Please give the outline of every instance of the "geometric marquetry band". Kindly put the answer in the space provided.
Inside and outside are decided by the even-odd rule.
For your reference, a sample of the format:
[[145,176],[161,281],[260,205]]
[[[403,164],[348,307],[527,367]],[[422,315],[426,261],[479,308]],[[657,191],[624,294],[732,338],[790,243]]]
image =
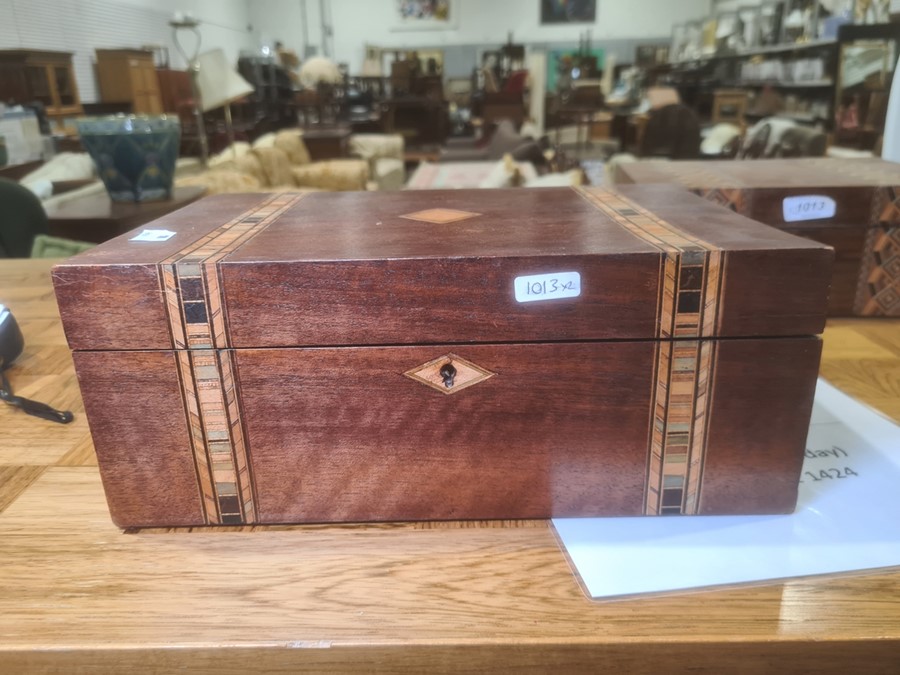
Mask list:
[[654,246],[662,253],[659,296],[657,336],[662,339],[711,337],[715,335],[721,282],[720,275],[722,252],[719,248],[681,230],[618,193],[596,188],[576,188],[577,192],[595,207],[641,240]]
[[692,514],[698,511],[706,444],[707,428],[717,341],[698,339],[715,335],[724,273],[724,253],[717,247],[681,230],[619,194],[608,190],[592,188],[575,188],[579,194],[598,209],[641,240],[654,246],[661,252],[658,296],[656,357],[651,400],[651,424],[644,506],[645,514]]
[[218,262],[258,234],[303,197],[306,193],[279,193],[271,196],[261,204],[207,234],[159,264],[160,268],[175,349],[207,349],[228,347],[224,310],[224,302],[220,286]]
[[229,350],[177,350],[176,357],[191,440],[194,462],[205,520],[209,524],[239,524],[256,521],[256,503],[245,436],[241,425],[239,404],[234,373],[233,352]]
[[161,288],[164,294],[175,352],[204,517],[208,524],[239,524],[257,521],[256,497],[245,436],[242,426],[233,352],[227,348],[229,344],[224,311],[224,302],[217,263],[258,234],[303,197],[305,193],[282,193],[273,195],[260,204],[194,242],[159,264]]

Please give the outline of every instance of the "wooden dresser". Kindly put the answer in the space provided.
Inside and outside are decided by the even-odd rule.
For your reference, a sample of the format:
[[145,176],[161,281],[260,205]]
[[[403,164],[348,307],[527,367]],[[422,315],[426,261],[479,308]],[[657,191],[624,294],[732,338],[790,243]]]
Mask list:
[[130,49],[96,49],[96,69],[102,102],[120,102],[127,101],[132,103],[132,111],[136,114],[160,114],[164,112],[158,78],[152,52],[148,50]]

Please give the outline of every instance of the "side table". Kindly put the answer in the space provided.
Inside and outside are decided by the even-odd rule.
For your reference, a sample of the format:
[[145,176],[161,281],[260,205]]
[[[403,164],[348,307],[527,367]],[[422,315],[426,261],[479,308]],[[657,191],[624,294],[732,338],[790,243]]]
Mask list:
[[189,204],[200,198],[206,191],[205,187],[198,186],[175,187],[171,199],[163,201],[131,202],[112,202],[105,190],[94,192],[67,202],[59,206],[49,217],[49,234],[55,236],[93,243],[100,243],[120,235]]
[[348,148],[351,131],[350,126],[335,126],[337,127],[307,128],[303,130],[302,138],[310,155],[311,161],[343,158],[348,156]]

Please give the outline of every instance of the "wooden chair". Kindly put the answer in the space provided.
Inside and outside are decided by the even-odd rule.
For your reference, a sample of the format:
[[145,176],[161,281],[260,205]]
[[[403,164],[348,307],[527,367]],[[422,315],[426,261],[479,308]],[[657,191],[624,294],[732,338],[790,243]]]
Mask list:
[[663,157],[671,159],[697,159],[700,154],[700,126],[696,114],[684,104],[672,104],[652,111],[647,119],[639,145],[639,156],[644,157]]
[[725,123],[730,123],[742,128],[744,128],[744,119],[747,109],[749,97],[746,91],[740,90],[715,90],[714,95],[712,117],[712,124]]
[[3,206],[0,216],[0,257],[21,258],[29,258],[35,238],[39,234],[47,234],[49,230],[47,216],[41,203],[37,196],[25,187],[13,181],[0,178],[0,202]]

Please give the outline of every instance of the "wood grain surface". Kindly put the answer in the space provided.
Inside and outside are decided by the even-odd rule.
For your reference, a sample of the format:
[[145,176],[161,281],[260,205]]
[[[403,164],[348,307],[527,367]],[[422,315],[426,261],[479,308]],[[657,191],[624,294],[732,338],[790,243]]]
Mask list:
[[[571,189],[430,191],[391,193],[310,193],[268,221],[252,211],[264,207],[272,195],[216,195],[166,216],[153,225],[178,233],[163,244],[146,244],[119,237],[65,263],[53,272],[70,346],[76,350],[173,348],[161,295],[177,296],[155,276],[155,264],[175,261],[203,234],[227,230],[242,217],[260,225],[251,238],[225,245],[206,271],[206,286],[221,289],[215,295],[227,318],[226,345],[240,348],[619,339],[645,339],[657,336],[662,250],[650,232],[659,226],[658,217],[673,224],[681,241],[703,240],[691,248],[721,252],[724,282],[719,320],[703,335],[731,337],[810,335],[822,332],[832,254],[826,247],[764,226],[672,186],[626,186],[628,202],[599,189],[579,193]],[[516,277],[575,271],[582,276],[578,301],[518,302],[513,291]],[[186,265],[175,262],[179,277],[199,274],[195,258]],[[601,208],[615,201],[622,209]],[[458,219],[441,223],[441,215]]]
[[[59,323],[49,279],[49,261],[1,261],[0,297],[22,324],[27,350],[8,374],[19,393],[75,410],[76,421],[64,428],[0,407],[0,673],[114,673],[377,672],[381,673],[504,672],[739,672],[896,673],[900,651],[900,571],[856,574],[614,602],[592,602],[584,596],[546,521],[530,521],[240,528],[122,532],[110,521],[70,358]],[[900,419],[900,321],[842,320],[830,322],[825,334],[822,373],[841,388],[896,419]]]

